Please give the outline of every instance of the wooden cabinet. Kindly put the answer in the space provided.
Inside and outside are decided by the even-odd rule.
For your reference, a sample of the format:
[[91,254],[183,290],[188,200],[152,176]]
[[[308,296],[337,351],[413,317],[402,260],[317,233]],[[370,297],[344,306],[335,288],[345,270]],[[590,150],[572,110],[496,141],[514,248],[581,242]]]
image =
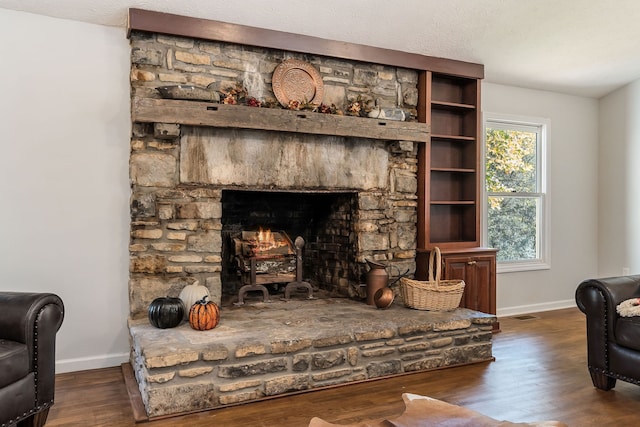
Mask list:
[[[442,253],[442,269],[445,279],[460,279],[465,281],[465,290],[459,306],[486,313],[496,314],[496,249],[477,248],[468,250],[460,250]],[[500,326],[496,323],[493,330],[498,330]]]
[[[420,73],[418,87],[420,98],[418,109],[418,120],[430,125],[430,138],[426,144],[421,144],[418,153],[418,239],[415,277],[419,280],[427,280],[429,255],[432,248],[438,246],[442,253],[442,279],[463,279],[466,285],[461,303],[461,307],[496,315],[496,249],[480,248],[480,213],[482,168],[484,164],[481,151],[482,135],[480,89],[481,75],[466,75],[453,69],[450,73],[425,71]],[[494,330],[500,328],[496,322]]]

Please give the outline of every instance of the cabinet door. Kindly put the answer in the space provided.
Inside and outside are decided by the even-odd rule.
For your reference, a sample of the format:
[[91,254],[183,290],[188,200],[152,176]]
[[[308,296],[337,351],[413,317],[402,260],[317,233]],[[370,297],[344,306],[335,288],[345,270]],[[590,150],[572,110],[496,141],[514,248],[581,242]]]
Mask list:
[[443,259],[443,265],[444,277],[448,280],[457,279],[465,281],[465,289],[461,300],[460,307],[468,308],[476,310],[474,300],[475,302],[477,291],[473,283],[474,281],[471,276],[474,274],[473,270],[468,268],[467,262],[470,260],[466,257],[445,257]]
[[476,310],[491,314],[496,314],[495,276],[495,257],[488,257],[484,256],[474,258],[473,262],[474,274],[474,280],[477,288],[476,303],[477,307],[481,307]]
[[466,308],[491,314],[496,314],[495,275],[495,257],[491,255],[484,256],[464,255],[443,255],[443,270],[445,279],[460,279],[465,281],[465,289],[460,306]]

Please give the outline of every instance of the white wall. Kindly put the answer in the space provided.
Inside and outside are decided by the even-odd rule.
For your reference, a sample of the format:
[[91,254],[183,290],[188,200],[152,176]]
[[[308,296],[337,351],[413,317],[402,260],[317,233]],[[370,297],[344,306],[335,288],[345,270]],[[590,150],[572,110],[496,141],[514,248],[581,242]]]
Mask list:
[[[128,165],[130,124],[129,120],[129,48],[124,29],[98,26],[0,9],[0,56],[3,66],[0,72],[0,110],[3,153],[0,157],[0,268],[3,275],[0,290],[50,291],[60,295],[66,304],[66,317],[58,337],[57,372],[62,372],[118,365],[128,359],[127,319],[129,198]],[[597,101],[588,99],[483,83],[483,109],[489,112],[547,117],[551,120],[549,148],[552,222],[552,269],[546,271],[500,274],[498,278],[498,311],[505,314],[573,305],[573,291],[579,281],[597,273]]]
[[0,290],[44,291],[58,293],[65,303],[66,312],[57,343],[58,372],[117,365],[128,358],[128,338],[126,324],[128,312],[128,163],[130,124],[128,75],[129,71],[129,53],[125,30],[56,19],[0,9],[0,56],[2,63],[0,74],[0,105],[2,153],[0,157],[0,252]]
[[512,87],[483,82],[483,112],[540,117],[549,119],[547,154],[548,158],[548,200],[550,204],[551,268],[547,270],[525,272],[499,273],[497,279],[497,315],[507,315],[575,306],[574,291],[581,280],[597,275],[598,236],[597,229],[598,213],[598,100]]
[[600,102],[599,134],[600,144],[599,156],[600,160],[599,241],[599,276],[613,276],[622,274],[623,268],[628,268],[630,274],[640,274],[640,119],[640,79],[602,98]]

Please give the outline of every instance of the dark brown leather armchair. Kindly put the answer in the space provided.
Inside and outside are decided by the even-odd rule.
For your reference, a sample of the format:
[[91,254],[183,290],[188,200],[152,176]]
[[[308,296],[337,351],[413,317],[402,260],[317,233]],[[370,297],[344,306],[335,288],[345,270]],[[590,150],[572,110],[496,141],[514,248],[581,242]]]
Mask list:
[[603,390],[611,390],[615,385],[617,379],[640,385],[640,317],[621,317],[617,314],[616,306],[626,300],[640,297],[640,275],[585,280],[578,286],[575,297],[578,307],[586,315],[587,333],[588,367],[594,386]]
[[49,409],[53,403],[55,376],[55,348],[56,334],[62,323],[64,315],[64,306],[60,298],[54,294],[39,293],[0,292],[0,426],[41,426],[45,424]]

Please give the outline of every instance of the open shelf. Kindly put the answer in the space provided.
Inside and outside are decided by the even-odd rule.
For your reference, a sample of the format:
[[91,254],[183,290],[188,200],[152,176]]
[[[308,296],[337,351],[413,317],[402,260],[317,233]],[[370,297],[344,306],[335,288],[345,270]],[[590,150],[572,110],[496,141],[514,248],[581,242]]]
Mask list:
[[476,208],[475,204],[430,204],[430,213],[432,220],[432,225],[430,229],[430,241],[435,244],[449,243],[476,242],[476,225],[475,216]]
[[436,246],[443,248],[455,248],[476,247],[479,243],[479,199],[480,137],[479,133],[480,115],[479,79],[443,74],[434,72],[425,76],[424,85],[427,95],[428,118],[431,128],[428,162],[424,170],[429,200],[424,204],[427,223],[425,236],[426,242],[418,244],[420,248],[429,248]]
[[462,172],[457,172],[436,170],[432,170],[430,178],[431,180],[431,203],[442,201],[475,201],[477,196],[476,191],[476,175],[474,171]]
[[474,78],[467,78],[434,73],[432,77],[432,103],[447,103],[468,105],[474,107],[477,105],[477,97],[479,81]]
[[433,134],[454,137],[458,136],[474,138],[477,137],[477,114],[475,109],[459,111],[455,110],[447,109],[432,108],[431,113],[432,120],[431,127]]
[[431,170],[444,169],[475,170],[477,166],[476,149],[475,138],[445,138],[438,136],[432,136],[430,145],[431,149]]

